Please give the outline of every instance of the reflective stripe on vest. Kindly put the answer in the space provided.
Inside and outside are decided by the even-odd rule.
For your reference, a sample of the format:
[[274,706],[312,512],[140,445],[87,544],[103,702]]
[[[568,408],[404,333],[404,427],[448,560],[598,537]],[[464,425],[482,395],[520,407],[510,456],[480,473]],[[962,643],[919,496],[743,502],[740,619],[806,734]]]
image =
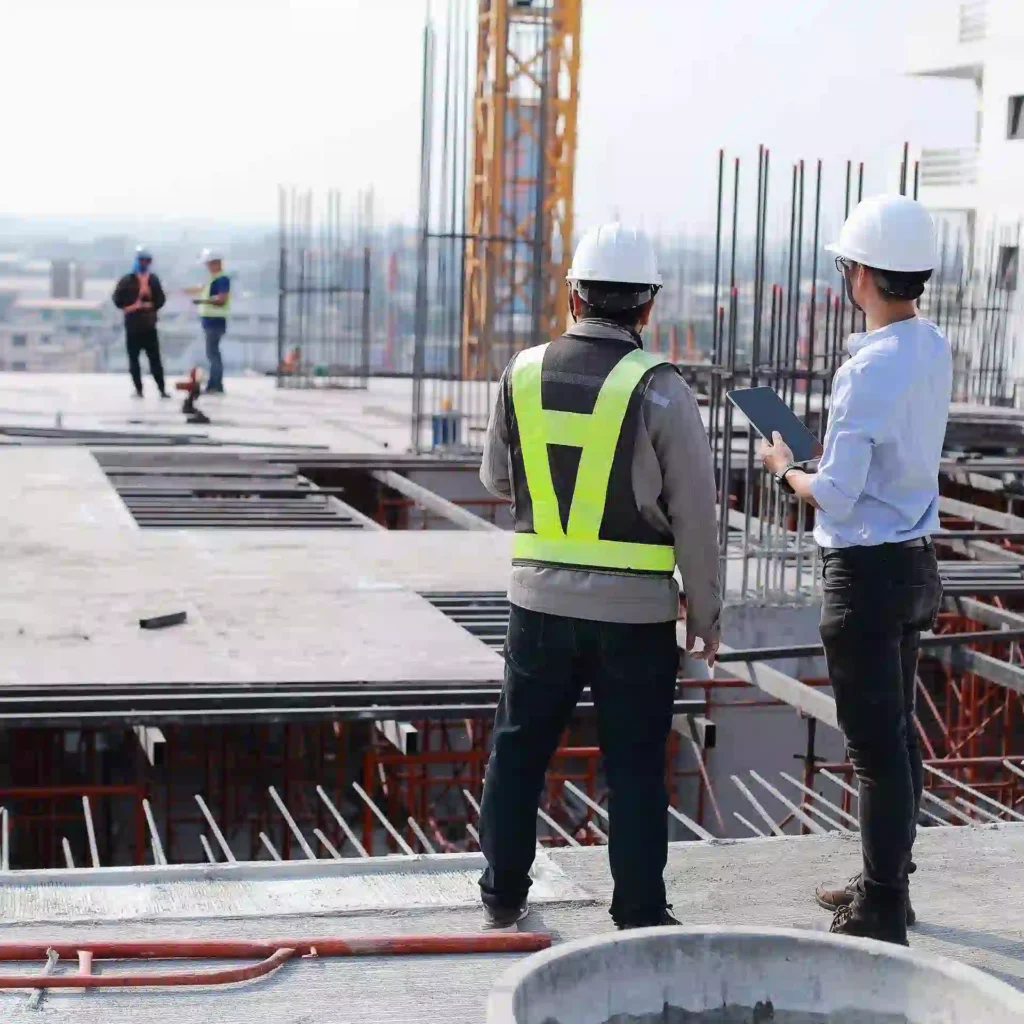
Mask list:
[[[511,380],[513,402],[533,516],[533,533],[515,533],[513,548],[514,560],[623,571],[673,573],[676,564],[673,546],[599,539],[615,452],[632,394],[646,372],[665,361],[638,349],[621,358],[604,381],[591,414],[544,410],[541,400],[542,364],[547,345],[525,350],[516,357]],[[548,456],[548,443],[581,448],[581,454],[566,530],[562,524]]]
[[230,306],[230,290],[223,305],[219,305],[209,302],[211,288],[214,281],[227,275],[220,273],[210,277],[202,289],[199,296],[200,300],[197,309],[199,316],[203,318],[212,318],[227,319]]

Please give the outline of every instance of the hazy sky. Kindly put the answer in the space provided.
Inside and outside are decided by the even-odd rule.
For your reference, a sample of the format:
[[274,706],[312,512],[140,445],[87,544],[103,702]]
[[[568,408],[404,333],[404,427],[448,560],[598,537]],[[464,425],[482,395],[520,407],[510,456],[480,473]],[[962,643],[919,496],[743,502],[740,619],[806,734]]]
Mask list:
[[[417,190],[423,0],[0,0],[0,92],[3,97],[0,214],[90,215],[270,222],[276,217],[276,185],[281,182],[354,191],[373,183],[379,219],[414,217]],[[903,141],[932,146],[968,144],[973,134],[973,98],[966,84],[902,77],[908,34],[935,0],[585,0],[576,200],[581,223],[619,213],[654,230],[672,231],[704,221],[713,202],[712,175],[718,146],[749,157],[760,141],[770,145],[777,168],[797,157],[824,158],[836,177],[845,158],[866,160],[875,192],[886,185]]]

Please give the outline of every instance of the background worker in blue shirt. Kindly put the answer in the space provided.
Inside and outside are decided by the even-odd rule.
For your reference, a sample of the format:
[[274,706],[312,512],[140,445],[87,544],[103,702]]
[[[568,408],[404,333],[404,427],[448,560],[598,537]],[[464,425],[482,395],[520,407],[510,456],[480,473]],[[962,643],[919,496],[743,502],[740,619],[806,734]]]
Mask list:
[[776,432],[773,443],[762,442],[761,458],[780,483],[816,509],[814,535],[823,552],[821,633],[839,720],[859,782],[863,870],[844,887],[817,890],[818,902],[835,912],[831,931],[906,944],[909,908],[908,881],[924,772],[913,717],[920,630],[931,627],[941,600],[941,586],[930,534],[938,529],[938,473],[951,394],[952,366],[949,342],[935,325],[917,316],[916,304],[935,265],[934,227],[926,208],[904,196],[882,196],[863,201],[852,213],[832,247],[850,299],[866,316],[867,333],[850,336],[849,359],[835,375],[824,452],[815,475],[794,467],[792,453]]
[[206,390],[207,394],[223,394],[223,364],[220,349],[221,340],[226,332],[230,306],[230,278],[223,271],[223,260],[220,252],[205,248],[200,259],[207,267],[209,278],[205,285],[187,290],[192,296],[200,317],[205,338],[206,352],[210,368],[208,384]]

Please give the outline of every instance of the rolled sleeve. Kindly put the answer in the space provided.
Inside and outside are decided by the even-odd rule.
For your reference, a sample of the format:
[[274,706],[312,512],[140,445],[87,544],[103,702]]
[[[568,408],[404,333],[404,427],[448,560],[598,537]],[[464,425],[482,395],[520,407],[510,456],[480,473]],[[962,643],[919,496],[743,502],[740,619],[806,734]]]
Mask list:
[[840,521],[849,517],[856,502],[856,498],[852,498],[842,492],[833,481],[819,471],[809,485],[810,492],[819,508],[829,516]]
[[837,522],[850,516],[866,484],[873,448],[884,428],[885,412],[867,380],[858,380],[859,373],[841,373],[837,377],[830,410],[831,417],[818,470],[810,485],[811,494],[822,511]]

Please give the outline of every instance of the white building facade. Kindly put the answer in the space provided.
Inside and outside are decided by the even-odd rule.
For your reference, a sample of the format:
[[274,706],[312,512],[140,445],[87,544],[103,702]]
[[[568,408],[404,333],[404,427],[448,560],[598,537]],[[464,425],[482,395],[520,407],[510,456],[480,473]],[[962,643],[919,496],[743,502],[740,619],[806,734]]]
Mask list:
[[35,372],[88,372],[102,370],[105,354],[116,340],[120,328],[116,310],[100,300],[57,298],[18,297],[6,305],[0,321],[0,370]]
[[[916,23],[910,42],[909,70],[912,75],[960,79],[973,83],[977,98],[976,137],[971,145],[952,149],[923,149],[921,153],[919,197],[934,211],[963,214],[972,237],[980,244],[986,233],[999,228],[1003,244],[1013,248],[1010,237],[1024,217],[1024,0],[934,0],[928,20]],[[1004,262],[1012,262],[1013,253],[1003,253]]]
[[977,106],[973,141],[959,148],[923,148],[919,154],[918,197],[933,211],[940,225],[940,260],[926,313],[939,321],[952,339],[954,354],[954,398],[978,403],[1024,406],[1024,280],[1021,251],[1024,216],[1024,0],[931,0],[928,18],[915,22],[910,41],[909,73],[916,76],[961,80],[974,91]]

